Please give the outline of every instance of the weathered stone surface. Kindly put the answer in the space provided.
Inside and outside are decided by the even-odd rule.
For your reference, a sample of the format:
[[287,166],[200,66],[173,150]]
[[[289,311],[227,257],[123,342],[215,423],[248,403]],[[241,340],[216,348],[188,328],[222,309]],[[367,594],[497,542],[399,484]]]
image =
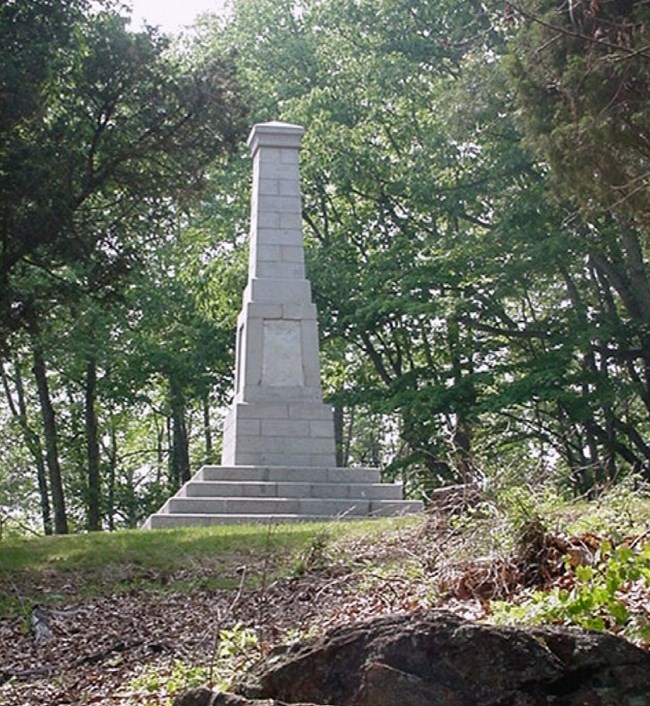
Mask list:
[[193,689],[178,696],[174,699],[173,706],[210,706],[213,704],[216,697],[215,693],[211,689],[205,688],[196,688],[198,689]]
[[[288,706],[284,703],[273,699],[253,700],[234,694],[226,693],[218,693],[206,688],[198,688],[184,693],[175,698],[172,706]],[[294,704],[291,706],[329,706],[325,705],[306,704]]]
[[252,670],[236,691],[248,699],[274,699],[288,703],[309,702],[342,706],[547,706],[644,706],[650,703],[650,655],[623,640],[610,635],[558,628],[534,629],[497,628],[469,622],[447,613],[436,612],[425,615],[406,615],[377,619],[368,623],[340,628],[313,642],[276,650]]
[[[402,484],[380,484],[379,469],[286,466],[260,466],[204,467],[154,514],[145,523],[145,528],[159,528],[197,525],[292,521],[309,519],[320,520],[336,517],[386,516],[421,511],[421,503],[403,500]],[[266,420],[265,424],[273,424],[276,420]],[[277,420],[280,425],[287,420]]]

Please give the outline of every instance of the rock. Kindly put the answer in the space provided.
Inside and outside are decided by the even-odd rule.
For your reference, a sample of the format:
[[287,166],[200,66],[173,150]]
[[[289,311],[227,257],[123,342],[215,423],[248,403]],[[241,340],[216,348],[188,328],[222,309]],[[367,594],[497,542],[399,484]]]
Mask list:
[[224,695],[206,687],[200,687],[185,692],[175,697],[172,706],[246,706],[250,702],[243,697],[229,694]]
[[[239,695],[235,694],[214,691],[205,687],[201,687],[185,692],[174,699],[173,706],[289,706],[283,702],[277,701],[273,699],[249,699]],[[313,704],[292,704],[292,706],[320,706]]]
[[176,696],[173,702],[173,706],[212,706],[214,700],[217,694],[210,689],[201,687],[183,693],[178,696]]
[[271,700],[256,700],[252,701],[241,696],[233,694],[217,692],[205,687],[201,687],[185,692],[174,699],[173,706],[274,706],[275,702]]
[[358,625],[341,627],[312,642],[274,650],[266,659],[256,665],[234,691],[249,699],[272,699],[292,704],[307,702],[340,706],[548,706],[650,706],[650,654],[615,636],[564,628],[524,629],[496,627],[470,622],[444,612],[389,616]]

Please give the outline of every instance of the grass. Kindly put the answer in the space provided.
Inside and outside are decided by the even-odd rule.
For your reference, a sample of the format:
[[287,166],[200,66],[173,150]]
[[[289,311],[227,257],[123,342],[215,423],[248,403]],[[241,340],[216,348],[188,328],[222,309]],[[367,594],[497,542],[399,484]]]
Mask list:
[[[537,518],[550,534],[579,535],[590,533],[607,537],[617,544],[626,537],[643,535],[650,530],[650,486],[631,481],[621,483],[593,501],[567,501],[551,489],[510,487],[451,517],[445,534],[416,534],[424,521],[419,517],[290,524],[222,526],[143,531],[137,530],[66,536],[0,540],[0,614],[27,613],[36,601],[50,605],[135,589],[189,593],[196,590],[235,589],[243,582],[246,588],[257,588],[283,576],[295,576],[344,562],[367,574],[371,583],[385,575],[416,583],[448,575],[450,567],[506,558],[516,553],[522,528]],[[412,534],[410,547],[404,547],[402,529]]]
[[533,488],[522,486],[514,486],[497,493],[486,502],[463,513],[459,520],[471,532],[476,532],[485,543],[491,543],[509,551],[517,542],[517,528],[538,517],[549,531],[571,535],[590,533],[607,536],[619,543],[627,537],[644,534],[650,527],[650,484],[630,477],[603,491],[594,499],[563,497],[553,486]]
[[[341,538],[377,537],[399,524],[414,522],[413,518],[383,518],[371,520],[265,525],[221,526],[142,531],[128,530],[106,533],[16,539],[10,538],[0,542],[0,613],[12,613],[33,596],[43,600],[43,585],[49,585],[47,600],[54,603],[64,600],[66,591],[59,588],[74,582],[76,595],[91,596],[107,592],[131,589],[135,586],[160,590],[194,590],[198,588],[236,588],[241,579],[237,569],[243,564],[256,566],[258,570],[250,573],[249,586],[263,579],[262,572],[268,572],[267,579],[292,573],[303,557],[307,557],[325,536],[331,541]],[[188,579],[182,576],[187,568],[193,576]]]
[[243,556],[264,551],[288,552],[308,546],[314,536],[325,531],[333,536],[348,535],[359,535],[381,531],[395,521],[390,519],[347,522],[223,526],[142,531],[138,530],[126,530],[114,532],[4,540],[0,544],[0,575],[7,572],[56,570],[90,571],[114,565],[135,565],[146,569],[169,570],[181,568],[191,559],[212,558],[224,552]]
[[566,532],[574,534],[591,533],[608,535],[617,541],[622,541],[625,537],[643,534],[650,528],[650,489],[646,486],[636,491],[623,486],[613,488],[591,503],[580,501],[567,504],[558,511],[559,518],[566,523]]

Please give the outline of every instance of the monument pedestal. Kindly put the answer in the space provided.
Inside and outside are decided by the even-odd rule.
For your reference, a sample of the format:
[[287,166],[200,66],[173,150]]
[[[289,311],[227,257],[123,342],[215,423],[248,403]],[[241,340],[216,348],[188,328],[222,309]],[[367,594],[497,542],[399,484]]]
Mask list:
[[143,527],[149,529],[222,524],[318,521],[336,519],[358,519],[419,512],[423,509],[421,501],[403,501],[401,484],[381,484],[379,469],[366,468],[286,467],[258,466],[204,466],[174,497],[168,500],[159,512],[149,517]]
[[151,528],[181,525],[321,519],[340,516],[361,517],[419,511],[422,503],[403,501],[401,484],[382,485],[378,469],[336,469],[333,410],[322,402],[316,309],[311,300],[311,286],[305,275],[298,151],[304,130],[300,126],[281,123],[265,123],[254,126],[248,141],[253,157],[253,182],[248,283],[244,292],[242,310],[238,319],[234,400],[224,422],[222,466],[204,467],[143,526]]

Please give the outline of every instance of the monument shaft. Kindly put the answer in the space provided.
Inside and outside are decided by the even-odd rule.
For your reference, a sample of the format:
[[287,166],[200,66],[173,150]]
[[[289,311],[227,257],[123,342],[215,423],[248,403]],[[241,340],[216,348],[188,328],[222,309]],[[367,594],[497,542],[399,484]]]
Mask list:
[[335,467],[334,429],[331,409],[322,402],[316,309],[311,300],[311,287],[305,276],[301,197],[299,174],[299,147],[304,130],[300,126],[281,123],[265,123],[254,126],[248,142],[253,158],[253,179],[248,283],[244,292],[242,310],[238,319],[234,402],[225,419],[222,461],[223,466],[252,465],[318,467]]

